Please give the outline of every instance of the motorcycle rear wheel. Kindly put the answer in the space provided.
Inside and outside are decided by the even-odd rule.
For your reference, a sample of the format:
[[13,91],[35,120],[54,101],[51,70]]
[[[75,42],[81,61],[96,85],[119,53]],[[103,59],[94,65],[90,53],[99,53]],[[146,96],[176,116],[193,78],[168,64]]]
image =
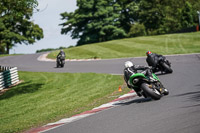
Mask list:
[[173,71],[165,62],[163,64],[162,62],[163,69],[164,67],[165,72],[170,73],[174,72]]
[[142,83],[141,85],[141,89],[150,97],[155,100],[158,100],[163,96],[159,93],[161,92],[159,92],[155,89],[149,87],[150,85],[146,83]]

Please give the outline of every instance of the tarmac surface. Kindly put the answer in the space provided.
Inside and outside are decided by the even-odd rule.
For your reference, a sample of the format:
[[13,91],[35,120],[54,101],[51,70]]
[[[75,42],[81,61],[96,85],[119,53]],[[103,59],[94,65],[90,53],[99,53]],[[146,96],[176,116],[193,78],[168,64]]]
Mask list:
[[[174,72],[171,74],[162,75],[158,72],[157,74],[163,84],[169,91],[169,95],[163,97],[157,101],[140,97],[135,97],[131,100],[122,103],[118,103],[118,105],[95,114],[69,123],[63,124],[60,126],[47,131],[47,133],[145,133],[143,132],[152,133],[199,133],[200,129],[200,65],[200,54],[192,54],[190,55],[182,55],[166,56],[168,60],[172,63],[172,68]],[[129,58],[105,60],[83,61],[66,61],[65,68],[55,68],[56,65],[54,61],[38,61],[38,57],[42,54],[31,54],[29,55],[24,55],[5,57],[0,58],[0,65],[7,66],[16,66],[21,71],[44,72],[68,72],[72,73],[79,72],[83,73],[88,72],[118,74],[123,74],[124,61],[130,60],[139,65],[146,65],[145,57],[137,58]]]

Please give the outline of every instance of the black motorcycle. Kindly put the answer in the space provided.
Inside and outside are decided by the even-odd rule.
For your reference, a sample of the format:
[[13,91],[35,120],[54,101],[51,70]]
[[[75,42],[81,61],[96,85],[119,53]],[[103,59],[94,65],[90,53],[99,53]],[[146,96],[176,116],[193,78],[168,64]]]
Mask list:
[[57,58],[57,67],[64,67],[65,61],[65,57],[64,56],[60,56],[58,57]]
[[154,73],[160,71],[161,71],[161,73],[165,72],[166,73],[172,73],[173,71],[171,67],[171,63],[164,57],[160,58],[159,58],[157,63],[155,68],[154,66],[152,69],[152,70]]

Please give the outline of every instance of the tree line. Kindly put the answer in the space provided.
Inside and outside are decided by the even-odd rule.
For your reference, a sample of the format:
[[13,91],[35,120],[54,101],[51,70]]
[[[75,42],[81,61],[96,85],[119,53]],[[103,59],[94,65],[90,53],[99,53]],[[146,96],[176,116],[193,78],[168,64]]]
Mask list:
[[[77,46],[92,43],[124,38],[129,37],[133,37],[147,35],[153,35],[164,34],[174,32],[184,28],[190,27],[198,24],[198,15],[197,13],[200,9],[200,0],[180,0],[176,1],[172,0],[77,0],[77,9],[73,12],[64,12],[60,14],[62,19],[63,23],[60,24],[61,28],[61,34],[71,34],[72,39],[78,39]],[[39,2],[36,0],[0,0],[0,53],[5,53],[9,54],[9,49],[10,49],[17,44],[34,44],[36,40],[39,40],[43,38],[43,29],[41,28],[31,20],[34,11],[38,11],[37,7]]]
[[34,24],[34,22],[30,20],[32,16],[34,11],[38,9],[35,8],[39,5],[38,4],[37,0],[0,0],[0,53],[4,53],[9,54],[9,49],[10,49],[16,44],[33,44],[36,40],[40,40],[43,36],[43,29],[38,26],[40,25]]
[[61,14],[63,22],[62,25],[61,34],[66,34],[71,33],[71,37],[74,39],[78,39],[77,46],[91,43],[100,42],[128,37],[132,37],[146,35],[154,35],[170,33],[186,28],[197,25],[198,23],[198,16],[197,11],[200,10],[200,0],[180,0],[176,1],[172,0],[77,0],[77,9],[73,12],[65,12]]

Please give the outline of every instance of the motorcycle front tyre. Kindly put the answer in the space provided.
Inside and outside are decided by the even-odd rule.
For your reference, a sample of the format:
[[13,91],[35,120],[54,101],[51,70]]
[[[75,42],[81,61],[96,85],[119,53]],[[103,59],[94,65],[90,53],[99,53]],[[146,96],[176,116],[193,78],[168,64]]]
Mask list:
[[57,61],[56,67],[58,68],[59,67],[59,63]]
[[149,84],[145,83],[142,83],[141,85],[141,89],[150,97],[155,100],[159,100],[162,96],[160,93],[160,91],[159,93],[156,89],[154,90],[150,88],[149,89]]
[[61,65],[60,63],[61,67],[64,67],[65,61],[63,61],[65,60],[61,61]]

